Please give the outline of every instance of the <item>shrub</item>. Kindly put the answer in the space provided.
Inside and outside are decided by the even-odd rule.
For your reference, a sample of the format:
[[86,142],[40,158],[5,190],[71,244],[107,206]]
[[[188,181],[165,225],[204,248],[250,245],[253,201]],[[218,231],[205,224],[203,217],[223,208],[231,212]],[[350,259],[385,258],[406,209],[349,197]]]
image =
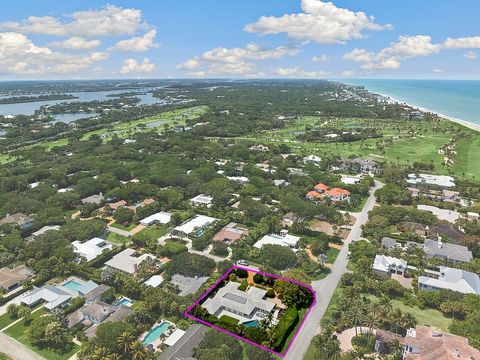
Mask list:
[[237,325],[239,322],[239,320],[234,318],[227,315],[222,315],[219,319],[219,321],[226,322],[224,323],[229,323],[235,325]]
[[236,269],[236,275],[240,278],[247,278],[248,276],[248,272],[246,270],[240,269]]
[[194,240],[193,238],[192,245],[193,249],[198,251],[202,251],[209,245],[207,241],[205,239],[199,238],[195,238]]
[[222,241],[215,241],[212,243],[213,247],[212,253],[215,255],[224,257],[229,255],[228,245]]
[[165,245],[161,246],[158,247],[157,251],[160,256],[171,257],[178,254],[189,251],[186,245],[181,244],[174,242],[166,242]]
[[242,291],[246,291],[246,290],[248,287],[248,283],[246,279],[242,281],[240,287],[239,285],[238,290]]
[[291,332],[295,327],[299,320],[297,308],[294,306],[288,308],[283,314],[273,332],[272,337],[274,340],[272,347],[277,351],[281,352],[286,341]]
[[256,273],[253,277],[253,281],[257,284],[262,284],[264,283],[264,279],[263,275]]
[[271,288],[269,288],[266,293],[266,296],[269,298],[274,298],[275,296],[275,291]]

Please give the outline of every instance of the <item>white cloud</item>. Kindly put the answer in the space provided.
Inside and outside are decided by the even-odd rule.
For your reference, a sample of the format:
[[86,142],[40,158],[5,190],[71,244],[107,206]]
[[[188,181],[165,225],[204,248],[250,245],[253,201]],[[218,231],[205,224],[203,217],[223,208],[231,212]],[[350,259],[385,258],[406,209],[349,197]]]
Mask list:
[[31,16],[19,22],[11,21],[0,23],[0,29],[5,30],[9,30],[24,34],[36,34],[60,36],[96,37],[103,36],[133,35],[139,30],[144,30],[148,28],[148,24],[143,21],[141,10],[130,8],[130,9],[118,7],[114,5],[108,5],[98,10],[93,10],[79,11],[65,15],[65,19],[61,19],[50,16]]
[[101,52],[95,52],[88,54],[70,54],[53,51],[49,48],[36,45],[28,38],[25,35],[13,32],[0,33],[0,74],[16,74],[21,75],[44,74],[57,74],[74,73],[87,68],[97,62],[102,61],[108,58],[108,54]]
[[101,41],[97,39],[88,40],[84,38],[75,36],[65,40],[62,42],[54,42],[49,45],[57,48],[62,48],[71,50],[75,50],[92,49],[96,48],[101,45]]
[[414,36],[400,36],[398,41],[377,53],[367,51],[363,49],[355,49],[343,55],[343,59],[346,60],[362,63],[362,68],[370,70],[375,69],[398,69],[401,65],[401,61],[412,58],[426,56],[437,53],[441,50],[442,46],[441,44],[433,44],[430,36],[424,35],[418,35]]
[[447,38],[443,44],[445,48],[450,49],[457,49],[476,48],[480,48],[480,36],[477,36],[473,37],[451,38]]
[[326,55],[323,54],[318,56],[313,56],[311,60],[313,61],[311,62],[325,62],[329,61],[329,57]]
[[118,42],[112,47],[108,50],[114,51],[125,52],[141,52],[149,50],[149,49],[158,47],[159,45],[155,43],[155,39],[157,32],[154,28],[141,36],[131,38],[131,39],[122,40]]
[[366,36],[362,33],[366,30],[373,30],[378,31],[386,29],[391,29],[392,25],[380,25],[376,23],[374,17],[366,15],[364,12],[354,12],[348,9],[336,7],[333,3],[316,0],[301,0],[302,13],[294,14],[286,14],[280,17],[268,16],[263,16],[254,23],[246,25],[245,30],[266,35],[273,34],[285,33],[291,38],[301,41],[312,41],[322,44],[344,43],[349,40],[356,39],[360,39]]
[[435,68],[431,71],[436,74],[440,74],[444,73],[444,70],[439,68]]
[[294,56],[301,52],[297,49],[283,46],[271,49],[264,48],[251,42],[244,47],[230,48],[219,47],[205,52],[186,61],[177,65],[177,69],[184,70],[191,70],[187,75],[198,77],[202,77],[220,75],[231,75],[251,77],[263,76],[264,74],[258,70],[252,61],[260,61],[270,59],[279,59],[288,56]]
[[356,72],[352,70],[346,70],[342,71],[340,75],[344,77],[350,77],[356,75]]
[[274,70],[275,74],[284,77],[307,78],[323,78],[329,75],[329,73],[325,71],[306,71],[297,67],[291,68],[284,67],[280,67]]
[[474,60],[477,59],[478,56],[476,52],[472,51],[467,52],[464,56],[466,56],[464,57],[470,60]]
[[156,68],[155,64],[151,62],[148,58],[144,58],[142,62],[141,63],[136,60],[132,58],[129,58],[123,61],[123,65],[120,70],[120,74],[127,75],[127,74],[140,73],[150,73],[154,72]]

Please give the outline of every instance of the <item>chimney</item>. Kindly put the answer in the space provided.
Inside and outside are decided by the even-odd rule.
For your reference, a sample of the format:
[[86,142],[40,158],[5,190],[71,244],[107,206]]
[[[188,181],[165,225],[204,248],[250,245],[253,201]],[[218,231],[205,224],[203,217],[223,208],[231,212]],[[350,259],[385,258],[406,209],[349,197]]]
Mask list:
[[442,237],[437,234],[438,242],[438,247],[440,250],[443,246],[442,239]]

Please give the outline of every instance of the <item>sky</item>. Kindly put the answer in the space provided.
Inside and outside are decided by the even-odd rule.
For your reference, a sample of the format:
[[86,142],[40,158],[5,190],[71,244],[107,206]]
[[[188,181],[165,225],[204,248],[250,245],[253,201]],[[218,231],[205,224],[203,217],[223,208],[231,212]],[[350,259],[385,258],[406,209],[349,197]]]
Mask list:
[[453,1],[449,0],[334,0],[330,2],[319,0],[146,0],[105,2],[93,0],[73,1],[54,1],[18,0],[3,3],[0,15],[0,80],[54,79],[169,78],[338,78],[480,79],[480,28],[478,24],[480,0]]

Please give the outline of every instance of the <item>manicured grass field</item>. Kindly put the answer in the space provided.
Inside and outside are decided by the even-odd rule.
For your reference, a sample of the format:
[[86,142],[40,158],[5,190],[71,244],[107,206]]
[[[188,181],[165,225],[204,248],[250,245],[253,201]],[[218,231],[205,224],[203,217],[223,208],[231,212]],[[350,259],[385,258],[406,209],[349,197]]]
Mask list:
[[330,247],[327,252],[326,254],[328,258],[328,263],[333,264],[340,251],[339,249],[334,248]]
[[149,237],[150,238],[158,238],[166,234],[168,229],[167,228],[166,226],[160,226],[156,225],[158,226],[151,226],[147,227],[140,232],[140,233]]
[[[15,339],[40,355],[49,360],[67,360],[80,349],[75,343],[73,349],[69,353],[63,354],[59,354],[52,351],[48,349],[40,349],[31,344],[27,336],[26,332],[28,328],[24,323],[24,321],[21,321],[6,330],[5,333],[9,336]],[[45,310],[41,309],[33,313],[30,318],[33,320],[39,318],[45,314]]]
[[125,226],[121,224],[115,223],[114,223],[109,226],[111,226],[122,230],[129,231],[133,229],[138,225],[136,224],[132,224],[128,226]]
[[299,319],[298,323],[294,329],[290,334],[285,342],[285,344],[281,352],[283,353],[285,351],[292,340],[294,336],[298,330],[305,316],[308,309],[304,308],[305,309],[300,309],[298,312]]
[[[445,317],[440,311],[433,309],[421,309],[415,306],[407,306],[402,302],[398,300],[392,300],[391,302],[394,308],[398,308],[403,312],[412,314],[417,320],[419,324],[423,325],[436,327],[441,329],[447,331],[452,321],[451,319]],[[378,298],[372,295],[369,295],[368,298],[376,301],[380,300]]]
[[10,324],[17,320],[17,319],[12,319],[8,313],[6,313],[0,316],[0,330],[4,328]]
[[127,244],[132,240],[128,237],[125,237],[121,235],[112,232],[108,234],[107,240],[115,244],[121,245],[122,244]]

